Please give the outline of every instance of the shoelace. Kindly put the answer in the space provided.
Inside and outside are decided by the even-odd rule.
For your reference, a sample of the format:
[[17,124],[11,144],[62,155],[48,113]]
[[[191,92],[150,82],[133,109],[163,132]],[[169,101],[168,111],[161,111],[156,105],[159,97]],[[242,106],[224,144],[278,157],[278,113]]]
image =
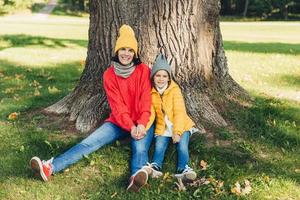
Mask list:
[[192,167],[191,169],[188,165],[186,165],[184,170],[183,173],[190,171],[193,171]]

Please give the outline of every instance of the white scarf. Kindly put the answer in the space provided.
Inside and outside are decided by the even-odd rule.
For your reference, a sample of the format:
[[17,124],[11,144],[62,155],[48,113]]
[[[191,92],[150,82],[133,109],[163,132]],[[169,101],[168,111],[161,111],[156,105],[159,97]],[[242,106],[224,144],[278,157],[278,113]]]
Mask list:
[[160,88],[159,87],[155,85],[156,90],[158,91],[161,96],[168,87],[168,82],[164,87]]

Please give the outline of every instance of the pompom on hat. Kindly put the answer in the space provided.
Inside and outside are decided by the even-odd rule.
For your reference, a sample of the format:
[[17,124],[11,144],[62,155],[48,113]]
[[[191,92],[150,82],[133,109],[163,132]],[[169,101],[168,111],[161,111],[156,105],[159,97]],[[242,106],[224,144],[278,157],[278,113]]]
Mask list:
[[119,30],[119,36],[117,39],[114,51],[115,55],[120,48],[125,48],[127,47],[133,49],[135,53],[135,55],[137,55],[138,47],[137,41],[135,37],[135,34],[132,28],[128,25],[125,24],[121,26]]

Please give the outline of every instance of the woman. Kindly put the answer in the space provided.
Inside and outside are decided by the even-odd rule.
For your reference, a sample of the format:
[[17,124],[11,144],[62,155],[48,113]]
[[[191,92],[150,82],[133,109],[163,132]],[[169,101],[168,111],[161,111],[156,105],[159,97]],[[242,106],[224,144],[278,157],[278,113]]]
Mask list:
[[64,169],[105,145],[120,139],[131,136],[131,148],[132,152],[131,165],[131,176],[129,180],[128,190],[138,192],[142,186],[146,184],[148,179],[148,175],[152,172],[151,168],[145,165],[148,161],[148,152],[154,133],[153,127],[145,128],[149,120],[150,115],[151,97],[150,68],[146,65],[141,63],[137,55],[138,49],[137,41],[135,37],[134,32],[131,27],[127,25],[123,25],[119,30],[119,34],[114,51],[115,55],[112,60],[111,66],[104,72],[103,81],[104,87],[111,111],[109,118],[101,126],[85,139],[64,153],[47,161],[43,161],[37,157],[33,157],[30,161],[31,168],[43,181],[48,181],[51,175]]

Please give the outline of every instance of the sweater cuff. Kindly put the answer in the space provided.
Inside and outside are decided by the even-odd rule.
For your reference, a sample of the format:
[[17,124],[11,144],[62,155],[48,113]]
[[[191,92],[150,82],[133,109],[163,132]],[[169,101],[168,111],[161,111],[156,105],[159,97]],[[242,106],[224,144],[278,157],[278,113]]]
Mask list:
[[130,132],[131,131],[131,127],[134,126],[135,126],[135,125],[132,120],[129,116],[130,115],[124,115],[122,116],[123,120],[122,118],[123,124],[122,123],[123,127],[121,128],[125,129],[125,130]]
[[150,119],[150,112],[143,112],[141,115],[140,119],[137,120],[137,124],[141,124],[145,126],[143,127],[146,127]]

